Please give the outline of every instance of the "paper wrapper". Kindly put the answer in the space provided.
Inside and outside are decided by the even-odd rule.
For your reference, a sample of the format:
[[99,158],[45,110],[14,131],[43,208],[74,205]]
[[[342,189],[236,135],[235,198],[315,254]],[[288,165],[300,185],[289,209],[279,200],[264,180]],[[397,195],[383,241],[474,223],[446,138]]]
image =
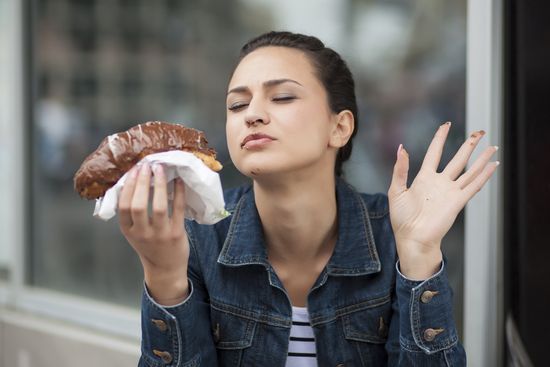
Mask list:
[[[206,166],[201,160],[191,153],[182,151],[169,151],[147,155],[136,165],[141,166],[145,161],[152,165],[156,163],[163,165],[167,180],[170,200],[173,196],[173,180],[179,177],[183,180],[185,187],[185,196],[186,200],[185,217],[196,221],[201,224],[214,224],[227,217],[230,213],[225,210],[224,197],[219,175]],[[106,221],[115,216],[120,193],[128,174],[128,171],[118,182],[105,193],[104,197],[96,200],[94,215]],[[151,187],[154,181],[151,180]]]

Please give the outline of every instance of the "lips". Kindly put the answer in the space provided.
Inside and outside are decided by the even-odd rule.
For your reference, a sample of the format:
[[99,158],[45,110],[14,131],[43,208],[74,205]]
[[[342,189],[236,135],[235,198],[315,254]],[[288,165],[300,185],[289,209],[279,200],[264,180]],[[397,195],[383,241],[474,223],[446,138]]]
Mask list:
[[242,142],[241,145],[241,149],[249,142],[251,141],[263,139],[273,140],[277,140],[276,139],[268,135],[260,133],[249,134]]

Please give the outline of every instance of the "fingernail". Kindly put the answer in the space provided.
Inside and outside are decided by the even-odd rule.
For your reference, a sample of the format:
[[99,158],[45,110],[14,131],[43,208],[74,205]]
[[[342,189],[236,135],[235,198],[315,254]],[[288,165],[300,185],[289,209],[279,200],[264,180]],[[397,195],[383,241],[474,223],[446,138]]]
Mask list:
[[163,174],[163,168],[161,164],[157,163],[156,163],[154,164],[153,165],[153,171],[154,173],[159,175]]
[[494,146],[495,150],[498,151],[499,147],[500,146]]
[[150,168],[148,163],[146,162],[144,162],[141,167],[140,173],[141,172],[142,174],[146,174],[150,172]]
[[500,161],[496,161],[495,164],[497,166],[501,165],[500,164]]
[[451,123],[452,122],[448,121],[446,122],[441,125],[440,124],[440,128],[445,126],[449,126],[450,128]]
[[401,152],[403,146],[404,145],[400,144],[397,151],[397,159],[399,159],[399,156]]
[[129,175],[131,179],[135,179],[137,176],[139,170],[138,167],[134,166],[131,170]]

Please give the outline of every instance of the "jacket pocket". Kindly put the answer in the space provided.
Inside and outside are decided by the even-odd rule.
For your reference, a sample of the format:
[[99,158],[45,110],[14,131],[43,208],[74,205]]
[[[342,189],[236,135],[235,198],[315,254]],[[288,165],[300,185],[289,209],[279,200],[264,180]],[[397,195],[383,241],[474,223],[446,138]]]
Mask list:
[[343,328],[344,336],[358,355],[357,361],[361,360],[361,366],[373,366],[384,365],[387,358],[385,344],[388,340],[389,326],[392,314],[391,297],[389,293],[387,296],[375,300],[357,304],[352,311],[343,315],[341,319]]
[[212,300],[211,307],[211,322],[213,339],[217,350],[219,366],[240,366],[244,364],[243,356],[244,350],[248,348],[252,345],[256,327],[256,322],[251,313],[234,307],[216,302]]

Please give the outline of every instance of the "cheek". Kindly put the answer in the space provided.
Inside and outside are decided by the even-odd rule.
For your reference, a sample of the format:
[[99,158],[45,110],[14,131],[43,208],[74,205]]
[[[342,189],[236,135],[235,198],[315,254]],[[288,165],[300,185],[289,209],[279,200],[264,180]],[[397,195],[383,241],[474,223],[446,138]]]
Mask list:
[[308,149],[316,149],[314,148],[325,150],[328,144],[329,138],[329,123],[324,116],[320,116],[320,114],[311,113],[303,116],[303,118],[294,121],[286,127],[288,134],[287,134],[291,141],[293,146],[297,148]]
[[239,143],[237,142],[239,134],[239,131],[234,120],[233,122],[231,119],[227,119],[226,122],[226,139],[228,150],[231,156],[234,154],[236,147],[238,148]]
[[300,166],[307,166],[320,159],[326,154],[327,150],[328,137],[324,130],[319,128],[319,124],[323,121],[301,121],[299,126],[293,126],[286,129],[286,138],[281,143],[281,148],[277,153],[278,159],[282,163]]

